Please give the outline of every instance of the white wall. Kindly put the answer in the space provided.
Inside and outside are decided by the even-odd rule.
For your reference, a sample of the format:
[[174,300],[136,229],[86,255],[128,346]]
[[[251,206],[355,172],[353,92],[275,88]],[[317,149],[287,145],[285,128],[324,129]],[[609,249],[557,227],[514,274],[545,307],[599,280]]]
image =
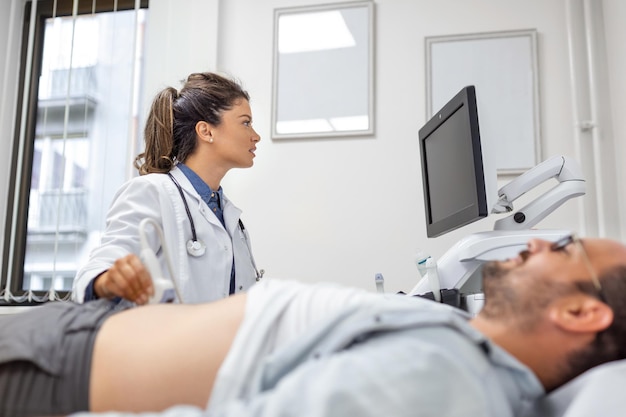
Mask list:
[[[536,28],[539,34],[540,103],[544,157],[560,154],[575,156],[577,152],[572,140],[574,125],[570,94],[565,1],[533,1],[376,0],[376,136],[363,138],[273,142],[270,138],[272,16],[274,8],[327,2],[272,0],[229,0],[221,3],[220,35],[218,67],[236,74],[243,79],[251,93],[256,128],[263,134],[254,169],[230,173],[225,183],[227,193],[245,209],[244,217],[253,233],[253,241],[259,264],[272,276],[293,277],[308,281],[332,279],[372,288],[374,273],[383,272],[388,290],[410,289],[417,274],[412,255],[420,247],[439,257],[454,242],[469,232],[491,229],[492,220],[488,219],[436,239],[426,239],[425,233],[417,134],[425,119],[424,37],[428,36]],[[577,202],[571,200],[555,214],[540,223],[540,227],[578,229],[583,215]]]
[[217,42],[219,7],[219,0],[151,0],[146,34],[145,67],[145,76],[143,82],[144,93],[142,105],[144,109],[148,109],[155,93],[168,86],[180,88],[182,82],[190,73],[215,69],[217,56]]
[[[578,152],[572,139],[575,122],[572,110],[569,76],[565,1],[525,0],[379,0],[375,2],[376,24],[376,135],[368,137],[285,141],[270,140],[273,22],[273,8],[328,3],[323,0],[151,0],[151,20],[147,39],[158,39],[146,48],[145,104],[158,88],[175,83],[189,72],[218,69],[238,77],[250,93],[255,127],[262,137],[253,169],[231,171],[223,184],[228,195],[244,210],[243,219],[251,233],[258,265],[271,277],[296,278],[304,281],[335,280],[374,290],[374,273],[384,273],[387,291],[409,290],[418,278],[412,255],[421,247],[437,257],[466,233],[491,229],[493,217],[436,239],[426,239],[417,133],[425,121],[424,37],[428,36],[536,28],[539,34],[539,67],[542,149],[544,157],[560,154],[574,155]],[[625,9],[622,0],[604,0],[609,64],[614,136],[624,138],[626,134],[621,109],[625,108],[624,87],[625,63],[623,49]],[[579,229],[586,214],[580,203],[572,200],[538,227]],[[6,44],[5,10],[0,11],[0,49]],[[8,167],[0,173],[0,191],[6,190]],[[8,111],[4,106],[0,113],[4,135]],[[8,159],[8,141],[1,141],[1,156]],[[624,168],[620,170],[618,185],[626,183]],[[618,152],[624,153],[623,140]]]
[[623,22],[626,15],[626,3],[622,0],[603,0],[603,6],[608,60],[611,107],[611,114],[613,122],[612,127],[613,134],[616,139],[616,173],[618,188],[614,190],[619,198],[621,210],[619,212],[621,223],[621,234],[622,238],[626,237],[626,182],[626,134],[626,124],[624,120],[626,105],[626,45],[623,40],[626,39],[626,27]]

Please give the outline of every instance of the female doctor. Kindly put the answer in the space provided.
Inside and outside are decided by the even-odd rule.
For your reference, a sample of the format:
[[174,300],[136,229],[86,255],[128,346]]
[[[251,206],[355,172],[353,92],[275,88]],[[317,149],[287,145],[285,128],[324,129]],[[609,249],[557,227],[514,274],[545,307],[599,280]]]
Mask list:
[[[106,227],[100,246],[93,250],[88,261],[78,272],[73,284],[73,298],[79,302],[100,298],[121,298],[144,305],[154,293],[154,286],[147,268],[138,256],[146,244],[156,256],[162,272],[166,270],[169,257],[181,302],[192,303],[212,301],[247,289],[260,278],[253,259],[247,232],[240,218],[241,211],[224,194],[220,182],[229,169],[251,167],[260,137],[253,128],[248,93],[234,81],[213,73],[194,73],[189,76],[180,92],[170,86],[157,94],[152,104],[145,127],[145,151],[137,156],[135,165],[141,175],[124,184],[117,192],[106,219]],[[165,248],[156,227],[139,227],[145,218],[161,226]]]

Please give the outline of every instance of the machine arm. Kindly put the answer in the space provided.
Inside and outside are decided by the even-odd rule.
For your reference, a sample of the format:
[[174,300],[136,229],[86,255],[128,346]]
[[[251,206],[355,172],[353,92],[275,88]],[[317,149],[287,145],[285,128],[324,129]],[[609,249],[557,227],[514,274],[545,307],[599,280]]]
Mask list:
[[509,211],[513,211],[513,201],[540,184],[553,178],[558,180],[558,184],[519,210],[505,218],[497,220],[494,226],[494,230],[518,230],[531,228],[566,201],[572,198],[585,194],[586,186],[581,169],[575,161],[564,156],[557,156],[546,160],[533,168],[527,171],[506,185],[499,190],[499,200],[493,212],[498,213]]

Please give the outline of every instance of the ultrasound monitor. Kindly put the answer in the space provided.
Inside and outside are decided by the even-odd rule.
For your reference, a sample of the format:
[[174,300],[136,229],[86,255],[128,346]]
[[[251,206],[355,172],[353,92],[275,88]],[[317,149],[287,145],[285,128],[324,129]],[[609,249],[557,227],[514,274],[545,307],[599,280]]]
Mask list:
[[489,214],[481,145],[475,90],[474,86],[466,86],[458,93],[419,130],[419,137],[427,232],[427,237],[436,237],[485,217]]
[[[419,138],[427,229],[427,237],[436,237],[485,217],[489,214],[508,214],[495,222],[493,229],[468,234],[460,239],[436,261],[436,268],[429,269],[425,277],[419,280],[408,294],[426,296],[443,290],[441,300],[458,300],[457,294],[461,294],[461,306],[474,315],[482,306],[482,282],[479,269],[486,262],[514,257],[527,248],[529,239],[555,241],[572,233],[568,230],[536,229],[535,225],[569,199],[586,194],[585,181],[580,168],[574,160],[564,156],[554,156],[542,162],[501,187],[497,187],[497,157],[494,152],[494,137],[480,137],[478,121],[478,109],[484,109],[488,104],[481,101],[472,85],[464,88],[455,96],[420,129]],[[546,181],[558,181],[556,185],[517,210],[513,206],[513,201]]]

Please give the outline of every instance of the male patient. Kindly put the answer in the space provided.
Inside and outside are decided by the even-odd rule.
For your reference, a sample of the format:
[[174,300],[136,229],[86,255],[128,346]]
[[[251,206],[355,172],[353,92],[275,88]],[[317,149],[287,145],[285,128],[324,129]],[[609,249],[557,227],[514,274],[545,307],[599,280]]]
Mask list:
[[252,288],[248,293],[205,305],[158,305],[122,310],[105,300],[79,305],[59,303],[0,319],[0,415],[5,417],[60,415],[87,409],[98,412],[117,410],[107,416],[131,416],[125,412],[161,411],[178,404],[159,416],[193,417],[206,416],[496,416],[520,416],[533,401],[595,365],[626,357],[626,246],[610,240],[569,238],[556,243],[531,239],[526,250],[514,259],[486,264],[484,271],[485,306],[476,318],[470,319],[460,310],[414,297],[378,294],[330,285],[312,285],[269,280]]

